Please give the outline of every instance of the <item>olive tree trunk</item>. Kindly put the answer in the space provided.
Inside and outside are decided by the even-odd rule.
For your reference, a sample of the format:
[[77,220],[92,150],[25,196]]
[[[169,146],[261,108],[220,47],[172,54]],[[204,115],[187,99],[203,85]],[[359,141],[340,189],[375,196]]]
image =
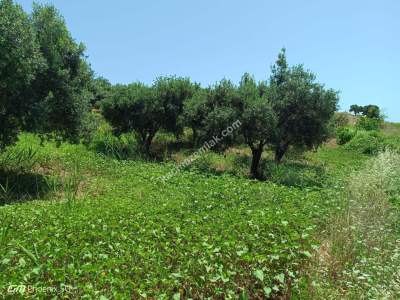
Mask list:
[[252,153],[252,160],[250,169],[251,177],[255,178],[256,179],[261,179],[261,174],[259,170],[259,165],[260,163],[263,150],[263,143],[259,142],[261,143],[257,146],[255,148],[254,146],[250,146]]
[[275,152],[275,162],[278,164],[280,164],[284,156],[288,149],[289,145],[288,143],[281,143],[276,147]]

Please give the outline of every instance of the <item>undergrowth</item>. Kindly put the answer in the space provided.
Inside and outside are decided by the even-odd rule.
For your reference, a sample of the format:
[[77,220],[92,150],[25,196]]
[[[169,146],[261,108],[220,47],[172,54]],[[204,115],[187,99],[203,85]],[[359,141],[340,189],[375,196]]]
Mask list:
[[355,173],[350,177],[343,197],[344,209],[338,216],[332,219],[327,230],[320,241],[321,246],[317,252],[308,270],[309,281],[302,293],[307,293],[309,298],[318,299],[398,299],[400,295],[400,275],[398,267],[400,263],[400,229],[399,225],[400,207],[400,155],[392,151],[385,151],[369,161],[363,169]]

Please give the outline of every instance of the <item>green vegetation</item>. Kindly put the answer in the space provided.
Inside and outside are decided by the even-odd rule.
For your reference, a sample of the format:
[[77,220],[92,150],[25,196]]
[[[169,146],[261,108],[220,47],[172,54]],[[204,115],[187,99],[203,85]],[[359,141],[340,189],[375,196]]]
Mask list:
[[279,55],[276,63],[272,69],[272,74],[270,80],[271,95],[270,100],[278,119],[277,126],[274,137],[273,148],[275,152],[275,159],[279,164],[283,157],[288,150],[290,146],[301,148],[311,149],[320,145],[327,139],[329,132],[329,122],[337,109],[338,100],[338,96],[337,92],[331,89],[327,89],[322,85],[315,82],[316,77],[313,73],[306,71],[302,65],[299,65],[289,68],[286,59],[284,48]]
[[354,128],[346,126],[342,127],[340,127],[337,131],[336,136],[337,138],[337,142],[339,145],[343,145],[349,142],[354,138],[357,133],[357,130]]
[[363,106],[355,105],[351,105],[349,111],[354,113],[355,116],[361,113],[364,116],[369,117],[367,118],[379,119],[383,116],[381,116],[380,108],[376,105],[369,105]]
[[348,149],[354,150],[366,154],[377,154],[381,150],[383,150],[384,146],[384,141],[383,137],[379,132],[375,131],[370,131],[358,130],[354,136],[345,146]]
[[31,86],[26,92],[26,97],[36,99],[35,103],[29,110],[29,115],[27,119],[27,130],[42,133],[51,133],[74,142],[78,143],[83,122],[89,110],[89,102],[93,96],[89,91],[89,86],[93,73],[84,59],[84,44],[77,44],[71,36],[61,15],[53,6],[34,5],[33,11],[31,16],[32,24],[39,46],[40,52],[44,61],[44,66],[36,74]]
[[384,121],[378,118],[371,118],[363,116],[357,120],[357,128],[364,130],[370,131],[373,130],[379,130],[383,122]]
[[134,83],[126,86],[122,85],[118,85],[114,87],[111,95],[102,102],[102,112],[105,118],[114,127],[114,131],[117,135],[134,132],[140,140],[144,152],[148,155],[150,154],[150,147],[154,137],[159,130],[163,129],[178,135],[183,132],[183,125],[180,118],[183,110],[184,101],[192,96],[196,88],[188,79],[172,77],[158,78],[153,87],[149,87],[140,83]]
[[[324,146],[316,152],[297,153],[290,151],[284,164],[276,164],[272,152],[265,151],[263,169],[269,181],[264,182],[248,180],[246,172],[251,155],[246,148],[230,148],[223,154],[207,153],[198,161],[165,182],[160,179],[174,167],[174,162],[159,163],[143,160],[131,153],[132,160],[122,160],[116,153],[125,147],[135,146],[135,139],[124,136],[113,151],[96,153],[81,145],[46,143],[42,146],[36,136],[24,134],[16,146],[8,148],[1,156],[0,163],[9,167],[2,176],[0,199],[11,204],[0,207],[0,217],[3,221],[0,247],[2,254],[0,284],[4,292],[8,286],[21,284],[37,286],[72,286],[64,294],[71,297],[144,298],[162,298],[247,297],[251,298],[284,295],[309,295],[310,300],[317,294],[336,293],[337,300],[342,296],[338,284],[350,284],[350,293],[362,292],[351,288],[351,282],[358,282],[343,264],[343,280],[335,283],[334,277],[314,278],[315,258],[325,246],[323,238],[333,227],[332,223],[348,210],[348,192],[355,193],[354,184],[366,177],[355,174],[349,184],[346,176],[368,163],[368,157],[342,147]],[[387,190],[388,205],[398,205],[399,193],[396,182],[399,177],[395,174]],[[110,127],[103,124],[89,148],[95,150],[101,138],[109,134]],[[366,249],[361,245],[352,250],[352,257],[358,261]],[[361,268],[380,267],[380,261],[374,256],[369,256],[368,264]],[[387,280],[375,273],[376,284],[389,284]],[[160,134],[155,137],[155,145],[163,142],[168,136]],[[393,245],[395,231],[384,241]],[[44,297],[49,294],[34,294],[24,293],[28,297]],[[332,252],[332,256],[338,259],[345,254]],[[397,169],[389,159],[388,164],[395,173]],[[395,248],[389,248],[386,257],[395,252]],[[387,285],[389,295],[398,295]],[[179,150],[170,155],[187,155]],[[27,180],[36,177],[33,187]],[[333,276],[328,272],[320,276]],[[374,281],[368,283],[375,288]]]
[[29,17],[19,5],[14,4],[11,0],[1,0],[0,5],[0,48],[1,54],[0,77],[0,151],[6,146],[15,142],[18,133],[22,130],[41,133],[43,137],[53,137],[78,142],[85,118],[89,110],[89,101],[93,96],[89,91],[89,85],[92,79],[92,72],[84,59],[84,45],[75,43],[66,27],[64,20],[53,6],[47,6],[35,5],[32,13]]
[[284,48],[279,55],[276,63],[272,68],[272,75],[268,82],[257,82],[249,73],[244,74],[238,86],[225,79],[205,89],[196,84],[192,84],[188,79],[173,77],[158,78],[151,87],[138,83],[127,85],[118,85],[113,88],[108,98],[103,101],[101,110],[104,117],[113,127],[116,134],[134,132],[140,141],[143,151],[147,156],[151,156],[151,144],[158,131],[163,130],[178,136],[182,134],[185,126],[192,129],[193,145],[204,144],[213,139],[212,147],[220,151],[232,146],[246,144],[250,147],[252,154],[250,173],[253,178],[262,179],[263,175],[259,168],[263,152],[266,148],[275,150],[275,159],[279,164],[290,147],[304,150],[318,147],[326,140],[330,132],[330,121],[337,109],[338,97],[337,92],[325,89],[323,85],[316,82],[316,76],[299,65],[288,67]]
[[0,31],[1,35],[0,42],[1,67],[0,72],[0,151],[7,145],[15,141],[18,134],[19,130],[24,124],[24,114],[29,106],[23,94],[26,89],[28,89],[36,73],[40,66],[39,62],[40,60],[39,48],[36,41],[35,36],[28,17],[21,7],[15,5],[10,1],[0,1]]
[[398,270],[400,253],[398,238],[400,233],[399,229],[400,155],[391,151],[386,151],[371,159],[366,166],[352,175],[349,180],[345,196],[343,200],[345,209],[337,217],[332,219],[330,226],[320,237],[320,247],[307,270],[308,274],[303,276],[308,280],[307,289],[303,290],[302,297],[309,299],[397,299],[400,294],[400,287],[399,283],[400,275]]
[[336,129],[336,140],[339,145],[344,145],[344,148],[366,154],[376,154],[386,149],[390,149],[396,151],[400,149],[399,132],[397,124],[388,123],[384,123],[383,120],[362,116],[357,119],[355,126],[344,124],[340,127]]
[[[169,296],[179,293],[186,297],[202,298],[207,296],[247,294],[253,297],[287,292],[288,281],[296,288],[299,269],[316,246],[314,234],[324,226],[330,211],[337,211],[340,188],[328,188],[333,182],[323,182],[324,176],[315,185],[304,188],[286,186],[284,180],[280,184],[250,181],[244,177],[229,175],[216,176],[196,169],[184,171],[164,184],[160,179],[173,165],[136,161],[122,161],[103,157],[87,150],[82,146],[64,144],[58,148],[50,142],[41,147],[39,139],[25,134],[16,146],[7,151],[16,151],[30,147],[35,154],[35,174],[43,179],[37,185],[46,193],[30,195],[41,200],[1,207],[0,212],[3,223],[1,276],[0,281],[3,287],[13,284],[32,284],[36,286],[65,284],[75,287],[76,296],[136,297]],[[350,151],[341,169],[334,165],[336,158],[347,152],[326,148],[310,155],[310,166],[296,162],[305,169],[319,166],[329,181],[342,176],[339,172],[353,168],[354,157]],[[292,173],[304,173],[293,167]]]
[[354,117],[348,113],[337,113],[338,93],[317,82],[316,76],[301,65],[288,66],[285,49],[280,52],[269,80],[258,82],[246,72],[238,85],[226,79],[205,88],[187,78],[172,76],[157,78],[152,85],[137,83],[113,85],[101,76],[96,78],[85,59],[84,46],[73,39],[58,11],[52,6],[35,5],[30,16],[11,0],[0,0],[0,293],[6,299],[309,299],[400,299],[399,249],[400,191],[400,124],[385,123],[377,105],[351,106]]

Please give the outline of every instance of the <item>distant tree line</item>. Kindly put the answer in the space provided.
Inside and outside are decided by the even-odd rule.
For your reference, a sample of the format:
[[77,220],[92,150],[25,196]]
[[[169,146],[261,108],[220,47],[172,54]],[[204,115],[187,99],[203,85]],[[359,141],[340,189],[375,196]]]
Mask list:
[[284,48],[279,54],[277,61],[272,67],[269,80],[257,82],[249,73],[244,74],[238,86],[226,78],[205,88],[187,78],[173,76],[157,78],[151,86],[138,82],[126,85],[112,85],[104,78],[95,76],[85,58],[83,44],[78,44],[71,36],[61,15],[53,6],[35,4],[30,16],[11,0],[0,0],[0,150],[15,141],[20,131],[30,131],[45,137],[79,142],[88,120],[92,108],[99,109],[104,117],[112,126],[116,135],[134,131],[144,152],[150,154],[152,141],[159,130],[171,132],[178,137],[184,132],[184,128],[191,128],[193,135],[193,145],[198,146],[217,135],[237,120],[242,125],[218,144],[214,149],[221,150],[232,145],[245,144],[252,150],[252,161],[250,170],[253,177],[261,178],[259,165],[264,149],[274,150],[276,163],[280,163],[287,151],[292,147],[307,149],[315,148],[328,138],[329,122],[337,109],[338,92],[326,88],[316,81],[316,76],[301,65],[288,66]]
[[369,118],[374,118],[378,119],[381,118],[381,113],[380,108],[376,105],[372,105],[360,106],[355,104],[350,106],[350,112],[354,113],[355,117],[356,116],[360,114]]

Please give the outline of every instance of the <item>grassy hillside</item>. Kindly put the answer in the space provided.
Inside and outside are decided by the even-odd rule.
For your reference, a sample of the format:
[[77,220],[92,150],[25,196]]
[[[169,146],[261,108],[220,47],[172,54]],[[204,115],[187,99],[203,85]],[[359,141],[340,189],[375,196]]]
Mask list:
[[229,150],[225,155],[208,153],[204,159],[166,181],[161,178],[174,167],[174,162],[151,162],[143,160],[121,160],[92,152],[82,145],[63,144],[59,147],[50,142],[42,146],[36,137],[24,134],[16,146],[9,149],[0,162],[8,160],[8,167],[3,171],[0,198],[4,205],[0,207],[0,292],[12,298],[10,285],[36,286],[35,292],[18,290],[30,298],[55,296],[54,292],[41,287],[56,287],[66,298],[139,299],[232,298],[302,297],[317,292],[310,291],[311,281],[325,280],[311,277],[308,273],[323,241],[320,237],[329,231],[332,218],[346,212],[348,207],[347,196],[348,176],[366,165],[370,157],[336,146],[326,145],[317,151],[289,157],[283,165],[272,167],[267,154],[265,166],[269,180],[263,182],[250,180],[242,173],[229,172],[234,153],[243,151],[239,149]]

